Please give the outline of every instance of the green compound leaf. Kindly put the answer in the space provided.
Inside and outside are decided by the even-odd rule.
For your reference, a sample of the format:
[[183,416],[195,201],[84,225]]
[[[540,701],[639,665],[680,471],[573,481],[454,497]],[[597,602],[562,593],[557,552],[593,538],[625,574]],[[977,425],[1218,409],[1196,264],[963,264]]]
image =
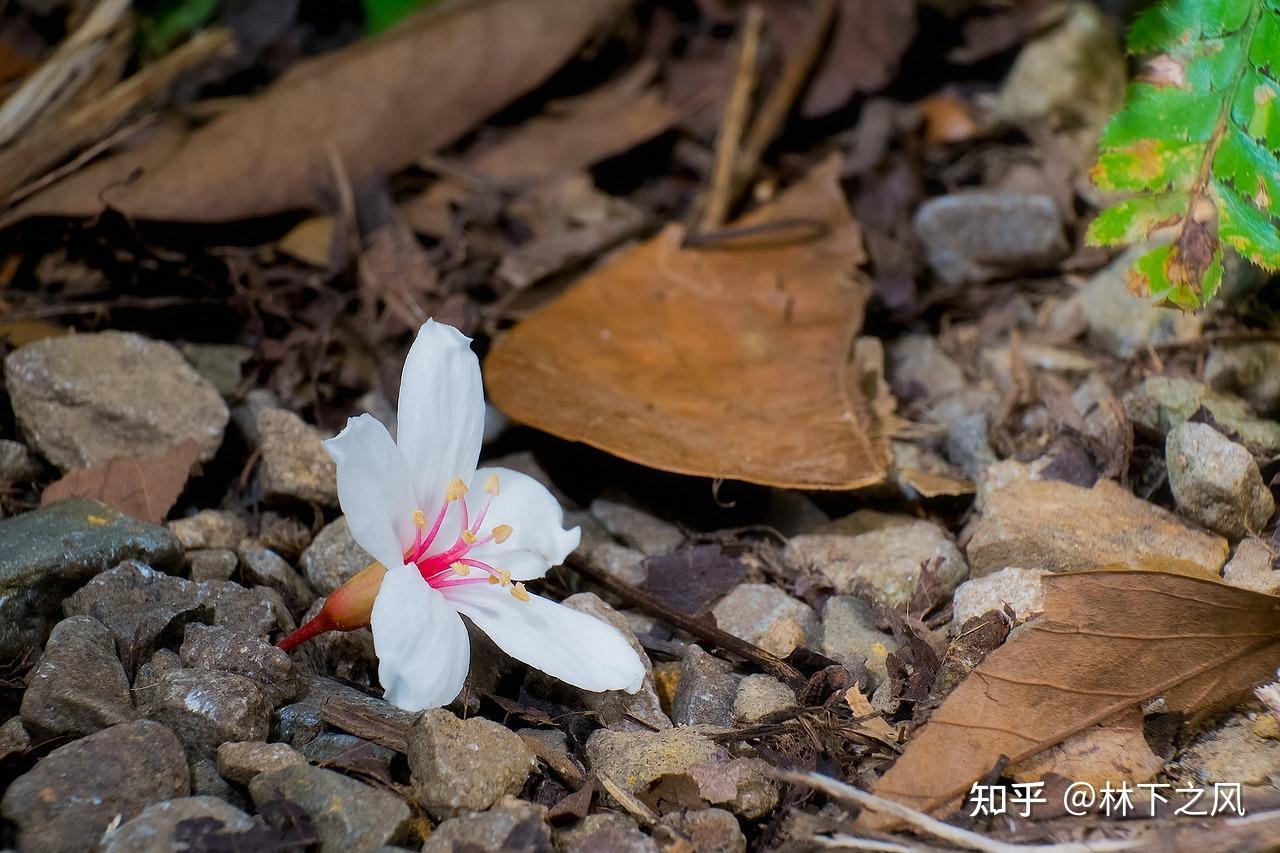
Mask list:
[[1155,232],[1172,233],[1172,241],[1140,256],[1130,272],[1130,288],[1186,310],[1201,308],[1215,295],[1222,279],[1224,243],[1263,269],[1280,269],[1280,36],[1280,0],[1160,0],[1136,20],[1129,34],[1129,51],[1147,57],[1144,69],[1128,88],[1125,106],[1105,128],[1092,178],[1099,189],[1135,194],[1101,212],[1088,229],[1087,240],[1094,245],[1125,245],[1147,241]]

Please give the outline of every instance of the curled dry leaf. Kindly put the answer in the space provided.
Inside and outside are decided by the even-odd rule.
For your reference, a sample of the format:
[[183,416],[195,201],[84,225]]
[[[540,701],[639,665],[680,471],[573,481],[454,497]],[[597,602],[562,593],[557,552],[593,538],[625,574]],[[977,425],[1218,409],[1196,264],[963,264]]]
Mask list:
[[188,439],[159,454],[143,458],[117,457],[95,466],[73,470],[46,488],[42,495],[41,504],[45,505],[68,498],[80,496],[96,499],[131,517],[152,523],[162,522],[185,487],[192,466],[200,456],[200,448],[194,440]]
[[[496,345],[485,363],[492,401],[511,417],[569,440],[580,441],[644,465],[684,474],[741,480],[783,487],[846,489],[879,483],[888,465],[888,443],[859,384],[852,351],[869,289],[854,270],[864,259],[859,228],[849,214],[839,182],[839,160],[829,160],[779,199],[736,225],[757,231],[712,248],[682,247],[683,230],[673,224],[645,243],[621,253],[552,304],[530,316]],[[770,223],[797,225],[799,219],[818,227],[769,230]],[[797,239],[789,231],[812,233],[820,227],[817,239]]]
[[[1017,763],[1151,698],[1163,696],[1169,710],[1202,714],[1228,706],[1258,684],[1270,679],[1280,661],[1280,597],[1235,588],[1213,580],[1162,572],[1103,570],[1045,576],[1045,615],[986,658],[934,713],[878,785],[875,793],[924,811],[936,811],[956,801],[1003,756]],[[866,816],[868,825],[882,825],[874,816]]]
[[[177,140],[166,138],[108,158],[25,202],[8,219],[40,214],[95,215],[105,204],[142,219],[208,222],[235,220],[314,206],[320,190],[332,183],[331,158],[339,158],[354,183],[371,174],[394,171],[457,139],[485,118],[539,85],[569,58],[588,37],[626,6],[627,0],[474,0],[444,3],[384,35],[297,65],[272,87]],[[119,185],[120,176],[134,174],[138,167],[146,170],[133,181]]]

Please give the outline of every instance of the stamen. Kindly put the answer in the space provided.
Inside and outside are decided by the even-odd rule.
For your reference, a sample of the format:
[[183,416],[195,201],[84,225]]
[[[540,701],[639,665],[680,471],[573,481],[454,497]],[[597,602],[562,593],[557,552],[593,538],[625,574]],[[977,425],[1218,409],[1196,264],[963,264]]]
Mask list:
[[464,563],[459,561],[452,564],[450,568],[458,575],[465,576],[470,573],[471,567]]
[[468,545],[475,545],[478,540],[476,534],[469,530],[464,530],[461,535],[461,539]]
[[513,527],[508,524],[500,524],[493,528],[492,533],[492,538],[494,542],[500,544],[506,541],[513,534]]
[[425,530],[427,523],[425,515],[420,509],[415,509],[412,515],[412,519],[415,526],[420,530]]
[[523,602],[527,602],[531,600],[531,596],[525,589],[524,584],[520,582],[516,582],[510,590],[511,594],[518,600]]
[[459,500],[467,493],[468,489],[467,485],[461,478],[455,477],[448,485],[446,491],[446,499],[451,502]]
[[497,496],[499,493],[499,478],[497,474],[491,474],[486,480],[484,488],[486,493],[491,496]]

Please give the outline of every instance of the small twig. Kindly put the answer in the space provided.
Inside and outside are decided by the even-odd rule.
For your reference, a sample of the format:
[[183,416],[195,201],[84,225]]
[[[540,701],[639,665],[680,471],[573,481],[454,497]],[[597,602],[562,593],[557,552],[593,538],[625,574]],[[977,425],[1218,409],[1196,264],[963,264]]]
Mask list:
[[0,327],[21,322],[64,316],[96,313],[118,309],[154,310],[177,306],[222,304],[226,301],[208,297],[187,297],[173,296],[151,297],[121,296],[114,299],[55,306],[47,306],[28,310],[0,313]]
[[[892,816],[927,834],[963,848],[977,850],[983,853],[1104,853],[1111,851],[1132,850],[1142,846],[1143,842],[1134,839],[1040,845],[1023,845],[1007,843],[951,825],[904,805],[853,787],[821,774],[777,769],[769,769],[768,774],[784,781],[817,789],[833,798]],[[862,842],[862,839],[846,838],[848,842]],[[886,849],[882,847],[865,847],[861,849]]]
[[755,87],[764,17],[762,7],[753,3],[745,12],[736,71],[715,145],[713,169],[706,203],[699,224],[700,231],[718,228],[726,221],[735,194],[733,189],[738,168],[737,163],[750,111],[751,99]]
[[587,560],[575,554],[566,559],[566,565],[614,593],[628,603],[650,613],[670,625],[685,631],[699,639],[719,647],[736,656],[753,663],[766,672],[798,689],[806,684],[808,679],[798,670],[780,658],[753,644],[674,609],[652,594],[617,579],[591,565]]

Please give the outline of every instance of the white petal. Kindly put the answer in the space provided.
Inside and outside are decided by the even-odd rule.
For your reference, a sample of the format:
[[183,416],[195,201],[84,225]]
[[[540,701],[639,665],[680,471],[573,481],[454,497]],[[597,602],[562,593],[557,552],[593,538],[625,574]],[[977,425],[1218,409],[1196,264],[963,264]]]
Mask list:
[[519,601],[505,587],[478,584],[448,588],[442,591],[448,602],[473,622],[509,655],[567,683],[589,691],[625,690],[634,694],[642,685],[646,670],[636,652],[615,628],[600,620],[535,595],[528,601]]
[[428,320],[420,329],[407,357],[402,374],[398,408],[398,442],[406,461],[419,508],[432,520],[441,506],[447,483],[457,476],[469,482],[476,466],[483,436],[484,403],[479,361],[470,348],[470,339],[451,326]]
[[563,529],[563,511],[558,501],[541,483],[524,474],[507,468],[483,468],[476,471],[466,498],[471,519],[476,518],[487,496],[484,490],[486,481],[494,474],[498,477],[499,493],[493,500],[479,531],[483,537],[498,524],[510,525],[512,534],[503,543],[491,542],[473,549],[466,555],[505,570],[516,580],[528,580],[542,577],[550,567],[560,564],[579,544],[581,532],[578,526],[568,530]]
[[452,701],[462,689],[469,667],[469,641],[465,625],[444,597],[425,582],[414,567],[402,565],[387,572],[374,604],[371,623],[379,666],[379,676],[387,701],[405,710],[416,711],[443,706]]
[[415,531],[412,514],[417,505],[402,454],[384,426],[369,414],[350,419],[340,435],[324,442],[324,446],[337,465],[337,485],[340,504],[346,516],[352,537],[364,550],[389,568],[403,565],[404,553],[412,543]]

